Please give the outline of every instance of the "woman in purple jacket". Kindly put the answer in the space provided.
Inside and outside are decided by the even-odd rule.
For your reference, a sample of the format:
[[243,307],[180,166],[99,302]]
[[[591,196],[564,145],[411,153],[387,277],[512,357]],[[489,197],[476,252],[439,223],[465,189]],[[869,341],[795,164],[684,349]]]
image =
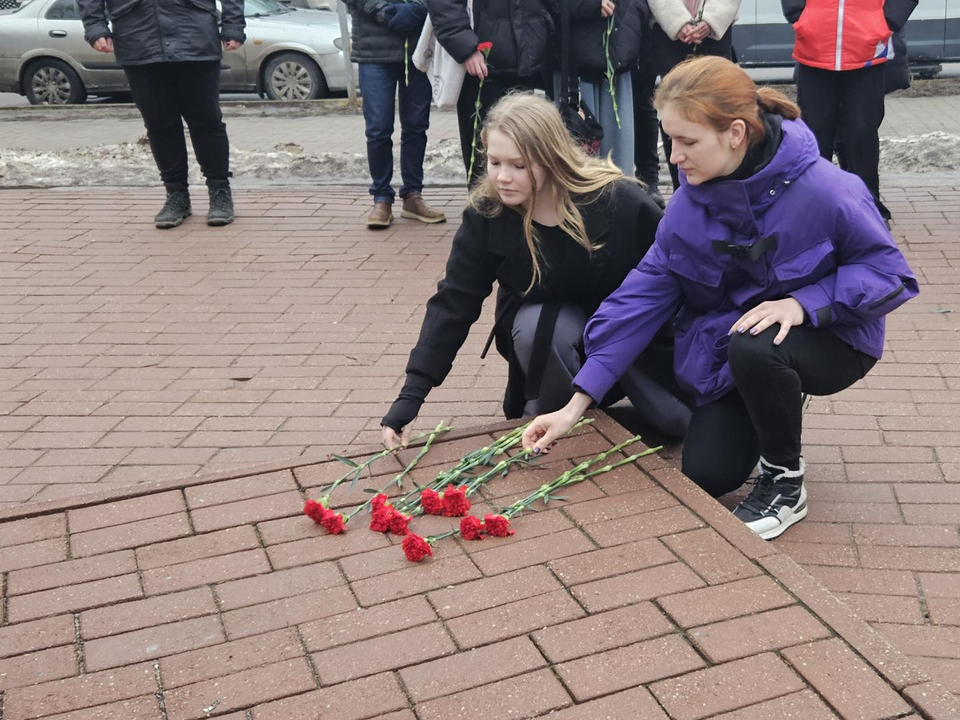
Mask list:
[[674,141],[671,160],[680,166],[683,180],[658,228],[656,241],[640,264],[592,316],[585,330],[586,362],[573,381],[578,391],[564,409],[536,418],[524,435],[524,446],[540,452],[568,430],[594,400],[602,397],[672,313],[677,312],[675,366],[678,383],[695,395],[697,405],[683,446],[682,471],[716,498],[741,486],[759,460],[759,475],[748,497],[733,512],[765,540],[776,537],[807,514],[801,435],[803,395],[829,395],[845,389],[864,376],[882,355],[885,315],[918,293],[916,280],[882,220],[863,181],[820,158],[815,137],[799,119],[799,108],[776,90],[760,88],[736,65],[720,57],[699,57],[678,65],[663,81],[655,97],[664,128]]

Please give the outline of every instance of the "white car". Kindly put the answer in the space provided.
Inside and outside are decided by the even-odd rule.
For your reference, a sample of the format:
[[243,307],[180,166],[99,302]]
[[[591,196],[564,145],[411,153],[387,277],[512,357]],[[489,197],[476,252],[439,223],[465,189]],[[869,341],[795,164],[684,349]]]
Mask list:
[[[96,52],[85,42],[76,0],[23,0],[17,9],[0,10],[0,92],[16,92],[27,97],[32,104],[62,104],[83,102],[88,95],[118,95],[129,91],[125,75],[113,55]],[[347,88],[347,74],[341,49],[340,26],[336,13],[320,10],[292,8],[273,0],[245,0],[247,41],[241,49],[224,53],[221,78],[221,92],[255,92],[280,101],[324,98],[332,91],[341,91]]]

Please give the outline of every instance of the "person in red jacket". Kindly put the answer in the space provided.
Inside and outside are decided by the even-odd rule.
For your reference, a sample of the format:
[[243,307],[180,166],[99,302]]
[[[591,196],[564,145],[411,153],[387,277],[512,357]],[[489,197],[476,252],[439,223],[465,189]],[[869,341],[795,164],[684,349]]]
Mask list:
[[804,120],[815,136],[822,156],[831,160],[838,131],[845,137],[847,168],[864,181],[888,226],[892,215],[882,202],[879,193],[879,128],[884,116],[885,63],[894,58],[892,35],[903,27],[919,0],[781,0],[784,15],[795,31],[794,59],[798,62],[797,75],[798,102]]

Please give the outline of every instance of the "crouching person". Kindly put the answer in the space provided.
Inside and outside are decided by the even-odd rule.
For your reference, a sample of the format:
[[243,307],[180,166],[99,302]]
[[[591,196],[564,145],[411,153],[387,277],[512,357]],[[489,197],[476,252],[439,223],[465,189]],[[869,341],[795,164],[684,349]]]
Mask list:
[[99,52],[115,54],[127,77],[134,101],[143,118],[151,148],[167,193],[166,202],[155,219],[156,227],[166,229],[179,226],[192,212],[188,186],[188,162],[183,123],[187,123],[196,156],[207,183],[210,201],[207,224],[213,226],[228,225],[235,218],[229,179],[229,142],[219,103],[222,52],[240,49],[245,40],[243,0],[222,0],[222,13],[218,13],[215,0],[183,0],[175,3],[159,0],[78,0],[86,40]]

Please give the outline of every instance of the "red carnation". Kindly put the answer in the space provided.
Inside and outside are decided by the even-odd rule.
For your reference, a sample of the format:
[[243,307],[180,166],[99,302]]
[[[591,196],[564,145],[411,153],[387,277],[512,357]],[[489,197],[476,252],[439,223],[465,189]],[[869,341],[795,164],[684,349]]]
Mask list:
[[392,508],[381,506],[373,509],[370,526],[370,530],[384,533],[390,530],[390,519]]
[[407,559],[413,562],[419,562],[427,556],[432,556],[432,550],[430,544],[421,537],[413,533],[409,533],[402,543],[402,547]]
[[484,528],[487,534],[494,537],[507,537],[512,535],[516,532],[511,529],[509,519],[501,515],[493,515],[487,514],[484,519]]
[[329,512],[326,507],[312,499],[309,499],[305,501],[303,512],[316,523],[320,524],[327,513]]
[[411,518],[395,510],[392,510],[388,518],[388,526],[391,533],[400,536],[408,535],[408,530],[407,525]]
[[460,528],[461,537],[466,540],[483,540],[482,532],[483,530],[483,524],[480,519],[474,516],[468,516],[461,519]]
[[371,505],[374,510],[384,507],[388,505],[388,499],[386,495],[382,493],[375,495],[371,502]]
[[461,517],[467,514],[471,507],[471,503],[466,497],[466,489],[447,489],[443,495],[443,515],[449,517]]
[[320,522],[329,534],[341,534],[346,531],[345,524],[345,519],[343,514],[330,511],[329,510]]
[[421,505],[425,513],[431,515],[441,515],[443,508],[441,498],[435,490],[429,489],[423,489],[421,493]]
[[488,41],[486,42],[482,42],[477,45],[477,50],[483,53],[488,53],[491,49],[492,51],[493,43]]

